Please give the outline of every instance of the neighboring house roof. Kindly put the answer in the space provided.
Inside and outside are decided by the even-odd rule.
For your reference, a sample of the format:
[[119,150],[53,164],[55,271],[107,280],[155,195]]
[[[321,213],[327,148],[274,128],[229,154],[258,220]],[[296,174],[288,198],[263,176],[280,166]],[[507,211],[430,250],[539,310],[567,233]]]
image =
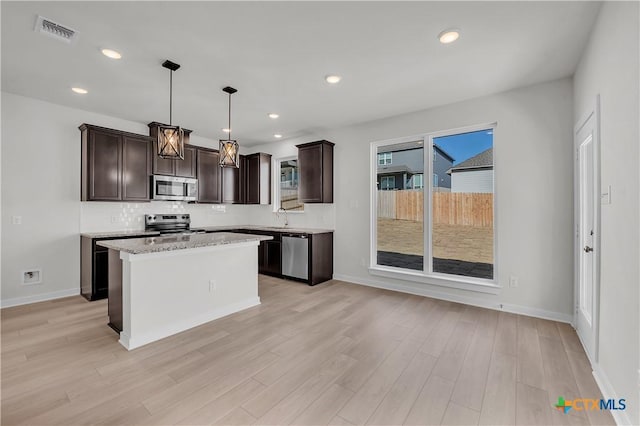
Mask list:
[[390,166],[378,166],[377,171],[377,175],[388,174],[405,173],[410,174],[415,174],[423,172],[417,172],[411,169],[405,165],[392,165]]
[[466,160],[448,170],[449,174],[453,172],[467,171],[471,169],[482,169],[493,168],[493,148],[490,148]]
[[[378,153],[397,152],[418,149],[423,149],[423,144],[420,140],[415,142],[408,142],[386,146],[382,146],[378,148]],[[453,162],[455,161],[453,157],[436,144],[434,144],[434,148],[443,156]]]
[[434,143],[434,148],[443,156],[447,158],[453,163],[455,160],[454,158],[445,151],[439,146],[435,144]]
[[378,147],[378,153],[395,152],[410,150],[415,149],[422,149],[423,147],[422,141],[418,141],[414,142],[407,142],[403,143],[384,146]]

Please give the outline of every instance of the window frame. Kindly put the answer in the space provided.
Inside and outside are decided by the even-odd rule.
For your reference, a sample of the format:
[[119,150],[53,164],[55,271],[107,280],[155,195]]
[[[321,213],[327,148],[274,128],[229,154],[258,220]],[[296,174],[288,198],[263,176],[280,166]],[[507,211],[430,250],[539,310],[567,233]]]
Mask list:
[[[376,164],[379,166],[384,166],[391,165],[393,161],[393,157],[391,152],[386,152],[384,153],[379,153],[377,158],[378,163]],[[387,160],[387,153],[388,155],[388,163],[386,162]],[[381,160],[384,162],[380,163],[380,161]]]
[[[298,160],[298,156],[293,155],[275,159],[272,160],[272,179],[273,185],[272,189],[273,201],[272,203],[273,207],[273,212],[277,213],[281,206],[280,176],[281,168],[281,163],[287,161],[294,160]],[[300,203],[304,206],[302,210],[286,210],[287,214],[303,214],[305,211],[305,203]]]
[[[430,132],[417,135],[370,142],[370,239],[369,274],[378,276],[440,286],[493,294],[499,294],[503,286],[499,283],[498,272],[498,260],[497,193],[497,175],[495,166],[496,150],[496,122],[488,123]],[[422,188],[424,192],[424,254],[423,271],[418,271],[377,264],[377,172],[378,162],[377,151],[379,147],[410,142],[423,142],[424,150],[424,174],[433,176],[434,165],[432,159],[435,154],[434,139],[440,137],[473,132],[483,130],[493,130],[494,167],[493,186],[493,279],[486,279],[433,272],[432,250],[433,230],[432,215],[429,214],[434,193],[432,183]]]

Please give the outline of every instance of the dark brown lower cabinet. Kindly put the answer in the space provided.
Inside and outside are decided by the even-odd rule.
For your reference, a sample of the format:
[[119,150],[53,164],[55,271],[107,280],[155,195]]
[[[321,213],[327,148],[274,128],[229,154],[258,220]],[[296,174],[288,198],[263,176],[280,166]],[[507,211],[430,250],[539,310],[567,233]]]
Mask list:
[[264,247],[263,256],[259,261],[259,273],[276,276],[281,276],[281,241],[275,239],[261,242]]
[[120,258],[120,252],[116,250],[107,249],[108,267],[108,313],[109,321],[108,325],[116,331],[120,333],[123,329],[122,289],[122,261]]
[[333,279],[333,233],[329,232],[314,234],[304,234],[308,243],[308,279],[304,280],[290,277],[284,277],[282,274],[282,236],[291,233],[286,231],[281,232],[250,229],[238,229],[223,231],[248,234],[272,236],[273,240],[261,241],[258,250],[258,272],[262,274],[300,281],[312,286]]
[[109,290],[109,250],[105,247],[97,245],[98,241],[133,238],[140,238],[144,235],[125,235],[127,236],[91,238],[87,236],[81,236],[81,295],[90,301],[107,298]]

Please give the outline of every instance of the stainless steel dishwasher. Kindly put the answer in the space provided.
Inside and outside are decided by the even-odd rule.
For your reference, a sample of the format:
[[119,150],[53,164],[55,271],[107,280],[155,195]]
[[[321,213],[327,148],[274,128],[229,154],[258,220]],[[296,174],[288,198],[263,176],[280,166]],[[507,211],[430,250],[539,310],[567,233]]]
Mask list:
[[289,277],[305,280],[309,279],[308,268],[309,240],[305,234],[282,234],[282,276]]

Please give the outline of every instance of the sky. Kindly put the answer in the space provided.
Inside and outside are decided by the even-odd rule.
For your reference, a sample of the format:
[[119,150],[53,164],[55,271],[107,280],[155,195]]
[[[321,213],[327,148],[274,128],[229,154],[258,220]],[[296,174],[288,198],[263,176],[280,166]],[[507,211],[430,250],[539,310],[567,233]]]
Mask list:
[[434,143],[442,149],[454,159],[454,166],[474,156],[487,149],[492,147],[493,143],[493,130],[485,130],[448,136],[434,138]]

